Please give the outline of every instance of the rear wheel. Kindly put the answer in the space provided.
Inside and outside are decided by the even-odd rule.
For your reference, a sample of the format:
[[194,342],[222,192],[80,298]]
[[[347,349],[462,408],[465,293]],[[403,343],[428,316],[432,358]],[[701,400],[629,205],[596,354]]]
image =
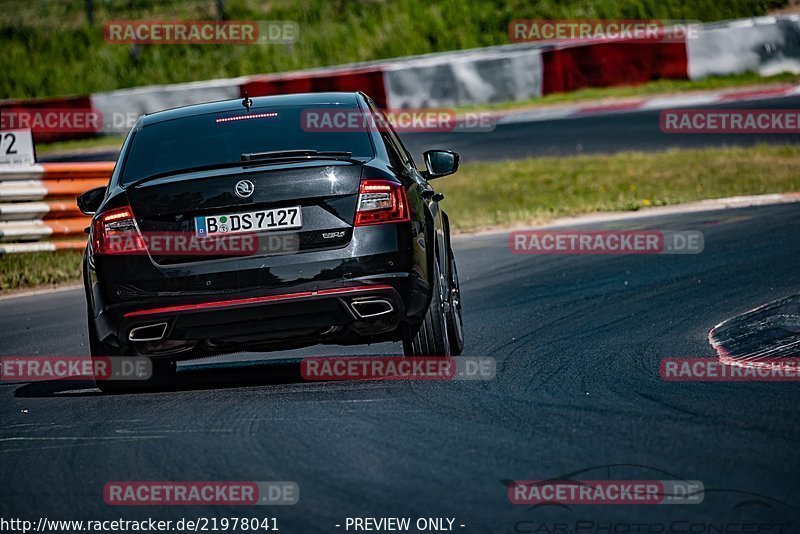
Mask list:
[[462,354],[464,347],[464,337],[462,311],[460,289],[457,269],[455,259],[451,249],[449,252],[450,264],[450,276],[448,292],[448,298],[449,304],[446,316],[447,329],[450,346],[450,352],[454,357]]
[[403,343],[405,356],[450,356],[450,344],[445,314],[446,300],[446,288],[441,278],[438,263],[434,262],[434,281],[430,305],[421,324],[415,329],[408,329],[403,336]]

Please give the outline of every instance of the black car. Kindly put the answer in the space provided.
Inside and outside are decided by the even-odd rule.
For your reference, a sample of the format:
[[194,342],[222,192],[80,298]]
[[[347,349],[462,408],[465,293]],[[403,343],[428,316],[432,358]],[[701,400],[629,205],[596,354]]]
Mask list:
[[[89,191],[77,199],[82,212],[93,216],[84,262],[90,348],[93,357],[139,356],[151,359],[155,382],[175,372],[175,361],[229,352],[283,350],[322,343],[346,345],[402,340],[405,355],[445,356],[461,354],[464,345],[458,277],[450,242],[448,218],[438,203],[444,198],[430,187],[429,180],[456,172],[459,155],[445,150],[429,150],[424,156],[427,170],[421,172],[376,104],[364,93],[315,93],[253,98],[199,104],[141,116],[126,138],[108,186]],[[247,253],[202,255],[156,249],[144,236],[160,234],[190,235],[199,242],[240,233],[257,237],[257,247]],[[374,122],[323,129],[306,128],[309,110],[368,117]],[[96,381],[103,391],[147,382]],[[113,248],[121,239],[128,241],[127,250]],[[264,246],[268,239],[276,240],[288,246]]]

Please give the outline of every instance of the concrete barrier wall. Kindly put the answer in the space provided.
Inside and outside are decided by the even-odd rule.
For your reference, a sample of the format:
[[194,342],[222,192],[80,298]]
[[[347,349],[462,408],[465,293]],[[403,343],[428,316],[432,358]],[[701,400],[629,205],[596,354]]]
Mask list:
[[[20,100],[0,101],[0,113],[31,111],[46,109],[72,110],[82,112],[91,112],[93,108],[91,97],[87,96],[68,96],[51,98]],[[93,130],[84,132],[74,131],[69,132],[57,131],[37,131],[33,133],[33,141],[37,143],[86,138],[97,135],[98,131]]]
[[484,51],[456,55],[440,54],[386,66],[384,72],[388,109],[417,108],[437,108],[463,105],[527,100],[540,96],[542,92],[542,67],[540,51],[527,48],[522,50]]
[[380,107],[386,107],[386,92],[384,87],[383,66],[372,67],[333,69],[322,71],[279,74],[250,77],[240,84],[237,96],[244,96],[245,92],[250,96],[263,96],[293,93],[339,91],[349,92],[362,91],[370,95]]
[[101,113],[103,121],[102,133],[126,133],[139,116],[157,111],[199,103],[237,98],[239,94],[239,86],[245,79],[224,79],[178,84],[133,88],[92,94],[91,99],[91,106]]
[[589,87],[604,87],[640,84],[659,79],[687,79],[687,54],[685,42],[649,42],[635,41],[625,42],[613,41],[609,42],[585,43],[557,46],[542,52],[543,71],[545,72],[542,93],[567,92]]
[[697,37],[687,40],[689,78],[695,80],[714,75],[724,75],[748,72],[756,72],[764,76],[787,72],[800,73],[800,17],[793,15],[789,16],[746,19],[717,24],[702,25],[698,27]]

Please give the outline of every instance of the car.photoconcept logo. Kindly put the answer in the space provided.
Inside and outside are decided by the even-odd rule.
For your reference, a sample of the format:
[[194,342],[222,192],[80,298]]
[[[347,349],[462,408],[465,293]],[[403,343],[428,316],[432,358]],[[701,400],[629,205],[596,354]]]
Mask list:
[[251,181],[247,180],[241,180],[236,184],[235,189],[235,193],[239,196],[243,198],[249,197],[253,194],[254,190],[254,185]]

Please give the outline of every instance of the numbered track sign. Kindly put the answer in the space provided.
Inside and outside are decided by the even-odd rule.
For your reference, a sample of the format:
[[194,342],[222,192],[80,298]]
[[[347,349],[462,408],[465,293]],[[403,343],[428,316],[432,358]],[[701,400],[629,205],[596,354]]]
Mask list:
[[31,129],[17,129],[15,130],[0,130],[0,166],[5,165],[31,165],[35,163],[35,155],[32,138]]

